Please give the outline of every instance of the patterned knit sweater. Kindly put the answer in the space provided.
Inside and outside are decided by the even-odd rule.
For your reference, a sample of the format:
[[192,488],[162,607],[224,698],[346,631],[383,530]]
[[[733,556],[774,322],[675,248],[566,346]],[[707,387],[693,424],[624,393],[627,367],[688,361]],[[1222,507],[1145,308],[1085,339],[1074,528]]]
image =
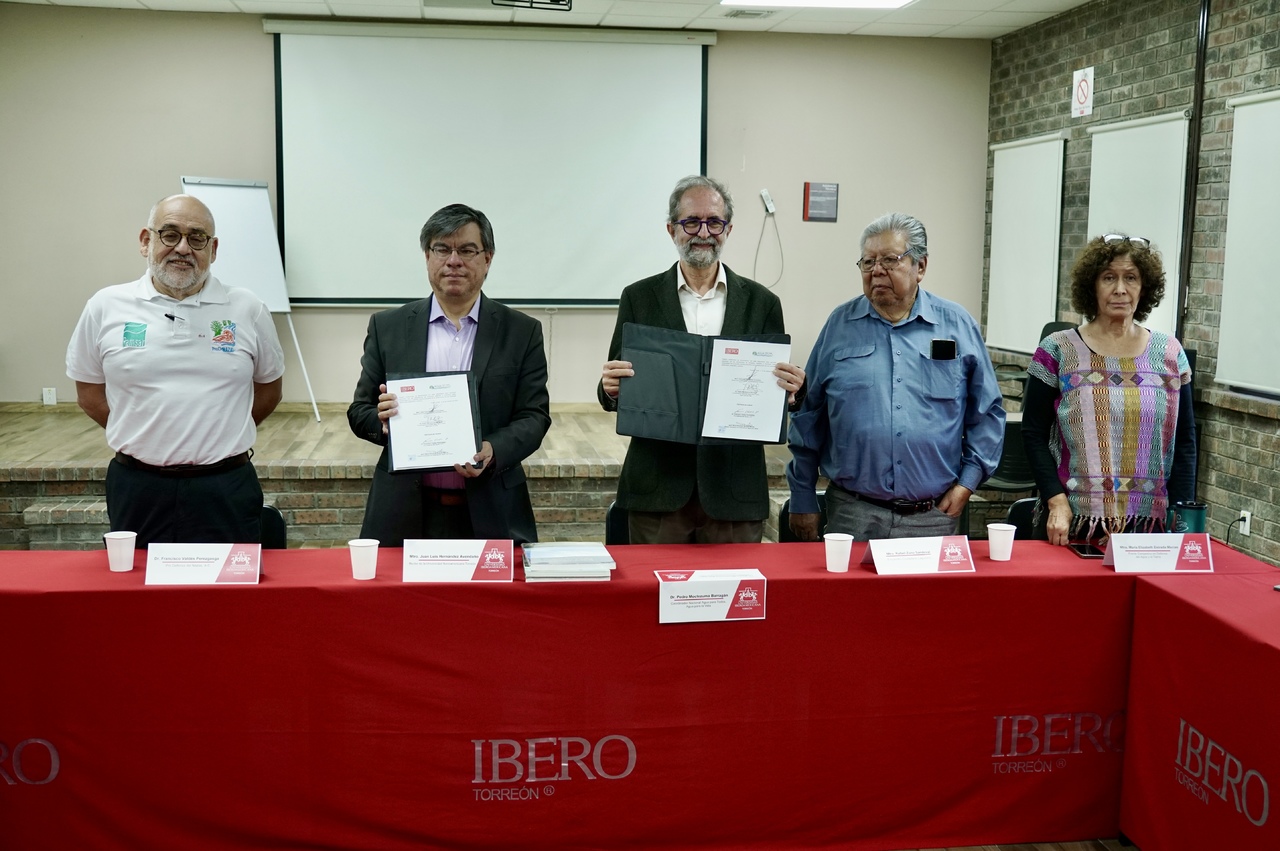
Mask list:
[[1093,353],[1075,329],[1050,334],[1041,344],[1028,369],[1031,378],[1045,383],[1058,392],[1049,446],[1074,517],[1070,535],[1090,537],[1101,526],[1106,532],[1161,530],[1168,505],[1167,481],[1172,466],[1180,389],[1191,380],[1190,363],[1177,339],[1153,330],[1144,353],[1132,358],[1106,357]]

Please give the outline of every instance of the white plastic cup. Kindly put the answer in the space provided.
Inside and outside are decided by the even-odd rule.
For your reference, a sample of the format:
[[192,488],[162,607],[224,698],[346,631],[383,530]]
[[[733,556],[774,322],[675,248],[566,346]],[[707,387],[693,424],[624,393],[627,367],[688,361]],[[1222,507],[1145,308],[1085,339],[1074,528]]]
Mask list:
[[990,523],[987,525],[989,548],[989,556],[991,560],[1000,561],[1009,561],[1011,557],[1016,527],[1006,523]]
[[829,572],[848,572],[853,538],[852,534],[840,533],[826,533],[823,537],[825,542],[826,568]]
[[367,580],[375,578],[379,543],[378,539],[353,539],[348,541],[349,550],[351,561],[353,578],[357,580]]
[[112,531],[104,534],[110,570],[114,572],[126,572],[133,570],[133,565],[137,533],[130,531]]

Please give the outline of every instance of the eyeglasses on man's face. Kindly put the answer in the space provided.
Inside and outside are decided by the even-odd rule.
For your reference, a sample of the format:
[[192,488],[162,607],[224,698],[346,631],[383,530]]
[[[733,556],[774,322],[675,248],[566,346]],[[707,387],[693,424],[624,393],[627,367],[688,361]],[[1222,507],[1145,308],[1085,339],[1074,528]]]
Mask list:
[[149,228],[152,232],[156,233],[162,244],[168,247],[177,247],[185,236],[188,246],[193,250],[198,251],[204,249],[213,237],[201,231],[183,232],[174,228],[166,228],[158,230]]
[[705,224],[709,235],[719,235],[724,233],[729,223],[719,218],[700,219],[696,218],[685,218],[673,223],[680,226],[687,235],[697,235]]
[[1150,248],[1150,240],[1144,237],[1128,236],[1121,234],[1103,234],[1102,239],[1106,244],[1113,245],[1111,244],[1129,243],[1140,248]]
[[872,272],[878,263],[886,272],[891,271],[899,266],[903,259],[909,256],[910,250],[899,255],[874,258],[868,257],[862,258],[856,263],[860,270],[867,273]]
[[456,253],[461,260],[468,262],[475,259],[479,255],[484,253],[484,249],[469,245],[455,248],[439,244],[431,246],[428,250],[435,258],[442,260],[447,260],[452,254]]

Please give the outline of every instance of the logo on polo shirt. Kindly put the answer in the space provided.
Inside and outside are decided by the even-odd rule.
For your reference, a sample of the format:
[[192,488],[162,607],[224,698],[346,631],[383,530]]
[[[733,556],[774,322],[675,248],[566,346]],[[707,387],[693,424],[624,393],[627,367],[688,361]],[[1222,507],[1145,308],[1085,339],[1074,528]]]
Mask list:
[[122,345],[127,348],[138,348],[145,347],[146,339],[147,324],[138,322],[126,322],[124,326],[123,333]]
[[212,342],[212,350],[234,354],[236,346],[236,322],[229,320],[214,320],[209,324],[213,335]]

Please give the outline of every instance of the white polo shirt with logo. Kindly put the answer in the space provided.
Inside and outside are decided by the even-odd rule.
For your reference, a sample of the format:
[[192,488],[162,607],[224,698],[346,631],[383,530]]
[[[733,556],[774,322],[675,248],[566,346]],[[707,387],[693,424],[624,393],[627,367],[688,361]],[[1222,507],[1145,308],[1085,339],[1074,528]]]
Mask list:
[[257,430],[252,418],[253,383],[270,383],[284,374],[283,354],[269,309],[248,289],[224,286],[211,275],[200,292],[179,301],[156,291],[147,272],[140,280],[101,289],[89,299],[70,341],[67,353],[67,376],[79,382],[105,384],[109,413],[105,436],[110,447],[152,465],[211,464],[250,449]]

